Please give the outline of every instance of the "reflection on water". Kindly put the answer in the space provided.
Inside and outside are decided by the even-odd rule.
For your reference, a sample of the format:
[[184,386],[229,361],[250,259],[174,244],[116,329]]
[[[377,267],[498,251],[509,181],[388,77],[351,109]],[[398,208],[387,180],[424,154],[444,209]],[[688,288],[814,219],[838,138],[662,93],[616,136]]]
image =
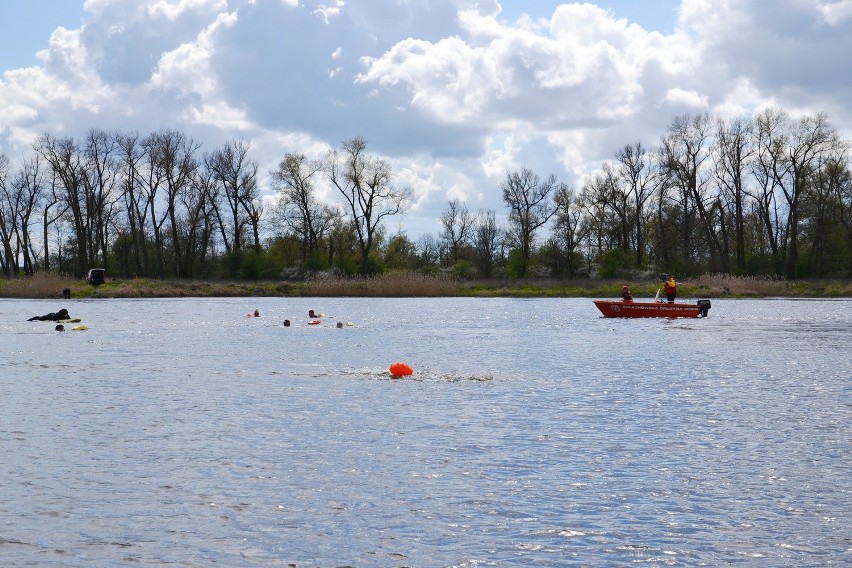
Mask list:
[[[28,316],[58,309],[53,302],[0,300],[0,451],[0,559],[3,565],[113,566],[121,563],[246,566],[417,566],[712,565],[810,566],[850,563],[850,402],[852,301],[716,301],[705,320],[613,320],[601,318],[590,300],[420,299],[252,299],[65,301],[70,312],[90,327],[89,331],[56,333],[48,322],[25,322]],[[416,370],[411,378],[391,379],[388,365],[403,360]],[[329,314],[322,326],[306,326],[309,308]],[[259,307],[264,318],[244,318],[245,313]],[[337,320],[354,322],[352,327],[334,328]]]

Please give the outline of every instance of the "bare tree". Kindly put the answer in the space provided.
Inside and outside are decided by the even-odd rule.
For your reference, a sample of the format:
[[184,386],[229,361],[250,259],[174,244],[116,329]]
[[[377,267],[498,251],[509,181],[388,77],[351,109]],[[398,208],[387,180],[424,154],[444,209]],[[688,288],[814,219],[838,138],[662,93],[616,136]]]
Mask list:
[[682,115],[675,117],[662,139],[661,148],[661,158],[664,171],[668,174],[669,180],[679,197],[678,201],[682,212],[682,224],[683,260],[687,262],[699,261],[693,249],[700,250],[693,240],[693,212],[697,212],[700,222],[698,230],[703,232],[710,255],[710,269],[719,269],[724,264],[716,225],[710,213],[710,208],[716,196],[708,195],[709,175],[707,168],[709,153],[710,129],[710,118],[708,114]]
[[121,195],[125,204],[125,219],[128,224],[134,264],[136,275],[146,276],[149,268],[148,247],[148,236],[145,229],[148,212],[148,208],[151,204],[146,197],[145,186],[143,181],[144,176],[141,170],[144,157],[144,150],[140,143],[138,133],[121,134],[117,139],[119,167],[121,174]]
[[644,227],[647,217],[645,212],[647,203],[654,194],[656,188],[660,181],[659,173],[654,167],[650,156],[641,143],[637,141],[632,145],[626,145],[616,153],[616,157],[619,163],[617,174],[626,186],[626,194],[632,198],[632,209],[636,263],[638,267],[642,266],[645,246]]
[[[154,134],[148,142],[152,171],[150,177],[152,184],[149,190],[154,193],[156,185],[165,190],[165,210],[155,225],[155,234],[162,244],[162,227],[167,219],[172,251],[171,257],[174,264],[174,274],[179,277],[187,276],[188,268],[185,264],[185,244],[181,234],[181,214],[177,207],[187,191],[192,191],[195,173],[199,165],[195,155],[201,145],[177,130],[165,130]],[[164,257],[160,251],[159,260],[162,270],[164,267]]]
[[428,269],[437,266],[440,260],[439,245],[434,235],[427,234],[420,237],[417,244],[417,248],[419,252],[419,261],[422,268]]
[[751,121],[745,117],[739,117],[726,122],[721,120],[716,121],[716,143],[713,148],[716,179],[721,187],[721,191],[733,212],[736,255],[736,267],[743,271],[746,265],[745,242],[745,214],[746,176],[754,151]]
[[793,126],[790,137],[790,144],[787,150],[787,157],[790,168],[789,183],[780,185],[788,204],[789,252],[787,257],[786,276],[791,279],[796,277],[799,254],[800,204],[803,193],[819,173],[820,156],[825,153],[829,153],[840,144],[840,139],[835,129],[830,125],[827,114],[820,113],[802,118]]
[[0,154],[0,193],[3,197],[0,203],[0,245],[2,245],[2,250],[0,250],[0,268],[8,277],[17,274],[18,266],[17,259],[12,248],[12,242],[14,231],[14,227],[16,212],[9,209],[8,204],[10,200],[8,196],[11,194],[10,167],[10,162],[8,158],[5,154]]
[[488,278],[492,276],[499,256],[502,239],[502,231],[496,219],[496,214],[492,209],[478,212],[474,225],[472,240],[477,257],[479,268],[484,278]]
[[383,159],[366,154],[367,142],[360,136],[342,143],[340,150],[330,152],[326,162],[326,172],[332,184],[340,193],[344,199],[358,238],[361,257],[360,262],[360,274],[365,275],[372,273],[370,256],[376,243],[377,234],[382,222],[386,218],[401,213],[406,209],[410,196],[410,189],[397,186],[393,181],[393,176],[390,164]]
[[41,199],[45,184],[43,167],[40,157],[36,155],[24,162],[12,185],[17,204],[16,208],[17,214],[15,230],[23,259],[23,269],[25,274],[32,275],[35,270],[38,256],[33,244],[30,232],[32,218]]
[[320,251],[321,241],[326,234],[331,231],[339,214],[335,209],[319,201],[316,195],[315,178],[322,170],[322,162],[308,160],[304,154],[287,153],[271,175],[279,196],[272,219],[297,236],[301,244],[303,263],[309,259],[316,261]]
[[[255,238],[255,246],[259,247],[259,234],[258,227],[261,211],[256,202],[258,195],[257,179],[258,163],[248,157],[250,146],[247,142],[234,140],[227,143],[222,147],[205,156],[206,167],[212,172],[214,178],[223,190],[222,194],[228,207],[229,218],[227,223],[221,222],[222,237],[228,252],[239,252],[242,247],[242,233],[246,225],[251,225]],[[219,219],[223,221],[222,216],[217,208]],[[230,228],[230,236],[226,228]]]
[[35,149],[47,162],[58,180],[63,208],[69,213],[74,235],[76,272],[80,277],[87,271],[91,254],[89,248],[91,240],[88,236],[87,230],[90,225],[86,188],[83,156],[73,138],[59,138],[46,134],[39,138],[35,145]]
[[842,219],[843,199],[844,192],[852,182],[852,172],[849,167],[849,142],[842,142],[820,155],[816,173],[808,189],[807,202],[808,219],[804,224],[804,233],[810,245],[808,253],[811,276],[828,276],[844,270],[841,251],[845,247],[842,242],[845,231]]
[[[87,261],[90,266],[100,263],[106,264],[108,256],[109,228],[116,212],[116,205],[119,199],[116,188],[119,165],[118,159],[120,148],[116,134],[97,129],[92,129],[87,132],[81,148],[83,155],[82,179],[86,204],[85,231],[89,256]],[[101,261],[97,259],[99,252]]]
[[780,188],[789,173],[789,166],[785,153],[788,142],[787,125],[789,118],[786,112],[780,109],[770,107],[758,114],[754,122],[754,133],[755,157],[751,165],[751,171],[757,183],[754,192],[750,194],[756,204],[759,217],[763,227],[763,233],[769,246],[776,269],[780,271],[786,245],[786,232],[780,220],[779,203]]
[[456,199],[448,201],[448,206],[441,216],[441,220],[442,230],[441,237],[446,243],[449,249],[452,264],[456,264],[459,260],[460,256],[460,252],[464,245],[468,243],[473,229],[473,217],[464,203]]
[[538,175],[525,167],[519,172],[507,172],[506,178],[500,185],[504,201],[510,210],[509,221],[521,252],[521,264],[518,268],[518,277],[525,276],[534,245],[536,231],[545,225],[556,212],[556,206],[552,199],[552,195],[559,185],[555,176],[551,174],[546,180],[541,180]]
[[555,220],[554,239],[560,249],[564,252],[568,275],[571,279],[578,273],[578,267],[575,262],[584,238],[584,228],[581,224],[583,210],[573,190],[564,185],[557,190],[554,199],[557,205],[557,211]]
[[586,181],[583,188],[584,198],[599,207],[601,237],[606,238],[606,248],[618,248],[628,253],[631,249],[630,243],[633,225],[632,219],[633,213],[629,189],[620,173],[620,168],[616,167],[610,162],[605,162],[599,172]]

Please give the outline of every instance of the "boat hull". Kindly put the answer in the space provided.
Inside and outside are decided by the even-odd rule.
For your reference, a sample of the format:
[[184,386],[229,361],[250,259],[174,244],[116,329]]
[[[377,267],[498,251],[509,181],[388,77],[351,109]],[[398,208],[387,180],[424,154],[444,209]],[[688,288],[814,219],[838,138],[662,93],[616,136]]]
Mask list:
[[703,300],[706,304],[697,303],[697,304],[657,302],[646,302],[611,300],[594,300],[594,303],[605,317],[610,318],[620,317],[625,318],[695,318],[705,314],[709,308],[709,301]]

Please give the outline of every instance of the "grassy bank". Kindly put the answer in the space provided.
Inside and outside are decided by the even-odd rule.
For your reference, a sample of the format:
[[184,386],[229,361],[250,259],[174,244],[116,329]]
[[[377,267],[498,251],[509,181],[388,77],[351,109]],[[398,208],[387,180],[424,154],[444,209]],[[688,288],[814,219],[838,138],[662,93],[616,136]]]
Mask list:
[[[41,299],[62,297],[63,289],[69,289],[72,298],[228,297],[447,297],[455,296],[478,297],[586,297],[619,298],[622,284],[628,284],[637,299],[654,297],[659,283],[652,281],[594,280],[537,280],[463,281],[444,276],[427,276],[406,272],[393,272],[372,278],[320,278],[303,282],[271,281],[258,282],[157,280],[153,279],[109,279],[102,286],[94,287],[82,281],[65,278],[53,273],[41,273],[27,278],[0,280],[0,297]],[[788,281],[774,279],[717,275],[708,275],[697,278],[681,280],[678,284],[680,298],[737,298],[782,297],[805,298],[852,297],[852,281]]]

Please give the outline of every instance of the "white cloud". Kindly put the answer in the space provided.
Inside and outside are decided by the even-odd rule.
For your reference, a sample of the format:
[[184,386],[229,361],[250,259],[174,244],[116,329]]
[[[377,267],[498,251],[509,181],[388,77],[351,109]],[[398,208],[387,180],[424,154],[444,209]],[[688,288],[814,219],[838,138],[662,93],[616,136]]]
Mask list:
[[335,17],[340,15],[341,10],[345,5],[343,0],[337,0],[333,5],[327,6],[323,4],[314,9],[312,13],[320,17],[325,24],[329,24],[330,20]]
[[179,0],[175,1],[159,0],[152,3],[148,8],[148,12],[155,20],[162,17],[173,21],[177,19],[185,13],[200,9],[215,10],[224,10],[227,6],[227,0]]
[[819,9],[822,13],[825,22],[832,27],[837,27],[847,22],[852,16],[852,0],[842,0],[832,2],[820,3]]
[[221,28],[235,25],[238,19],[236,13],[220,14],[213,23],[201,31],[194,42],[182,44],[177,48],[163,54],[149,83],[152,88],[172,90],[183,96],[195,93],[204,96],[216,96],[218,80],[209,66],[215,50],[215,33]]
[[698,111],[707,109],[708,103],[708,97],[695,91],[676,88],[671,88],[666,93],[665,102],[675,107],[684,107]]
[[263,170],[271,169],[286,150],[318,154],[352,136],[364,135],[372,151],[392,158],[400,180],[410,184],[417,196],[411,219],[431,227],[448,199],[458,198],[477,208],[503,209],[498,186],[506,171],[527,165],[541,175],[553,173],[573,186],[622,145],[639,140],[652,147],[675,114],[707,110],[731,117],[772,103],[794,112],[827,111],[844,133],[852,133],[851,59],[841,55],[852,52],[852,0],[682,0],[678,30],[669,35],[650,32],[589,3],[562,3],[549,18],[503,20],[495,0],[372,1],[293,0],[86,0],[87,17],[79,30],[56,29],[38,67],[5,71],[0,82],[0,142],[4,151],[23,149],[44,131],[80,136],[90,127],[148,131],[163,127],[182,128],[209,148],[236,136],[249,138]]

